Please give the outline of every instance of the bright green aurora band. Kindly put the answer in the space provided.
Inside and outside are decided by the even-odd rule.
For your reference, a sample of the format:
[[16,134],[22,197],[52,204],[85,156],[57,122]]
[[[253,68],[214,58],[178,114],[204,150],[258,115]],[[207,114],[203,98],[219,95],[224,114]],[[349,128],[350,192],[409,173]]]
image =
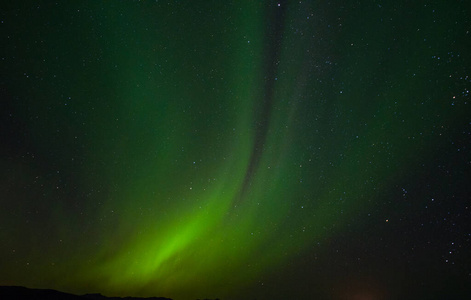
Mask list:
[[[171,4],[149,1],[71,1],[76,4],[47,5],[30,18],[31,25],[23,27],[25,41],[43,40],[41,45],[24,52],[24,63],[12,70],[32,75],[17,85],[31,114],[28,120],[29,136],[37,146],[34,155],[50,162],[44,167],[33,162],[10,176],[36,176],[36,199],[49,198],[47,205],[32,199],[37,216],[31,216],[30,225],[19,225],[18,233],[28,226],[31,252],[23,255],[29,259],[30,284],[80,293],[98,291],[106,295],[167,296],[178,300],[205,297],[224,298],[259,283],[261,277],[277,271],[318,246],[374,207],[374,203],[390,190],[409,164],[428,158],[421,150],[439,143],[430,131],[436,115],[445,120],[460,120],[447,102],[449,92],[422,79],[442,71],[414,67],[431,65],[428,44],[412,37],[414,29],[394,27],[401,22],[399,11],[393,22],[382,22],[380,8],[350,7],[343,9],[312,1],[295,1],[287,3],[204,1]],[[407,42],[393,37],[393,30],[401,30],[410,37]],[[420,105],[427,105],[426,118],[415,118]],[[10,275],[14,282],[26,270],[19,268]],[[11,246],[21,237],[10,235]],[[432,39],[435,53],[443,51]],[[403,58],[409,46],[416,49]]]

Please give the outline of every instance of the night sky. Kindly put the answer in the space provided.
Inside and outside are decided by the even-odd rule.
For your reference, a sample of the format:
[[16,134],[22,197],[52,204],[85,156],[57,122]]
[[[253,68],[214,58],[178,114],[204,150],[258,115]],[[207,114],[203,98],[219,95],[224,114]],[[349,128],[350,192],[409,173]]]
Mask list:
[[1,1],[0,156],[0,285],[19,285],[35,288],[50,288],[78,294],[98,292],[108,296],[164,296],[179,300],[203,298],[238,299],[464,299],[471,294],[471,100],[471,11],[469,1],[429,1]]

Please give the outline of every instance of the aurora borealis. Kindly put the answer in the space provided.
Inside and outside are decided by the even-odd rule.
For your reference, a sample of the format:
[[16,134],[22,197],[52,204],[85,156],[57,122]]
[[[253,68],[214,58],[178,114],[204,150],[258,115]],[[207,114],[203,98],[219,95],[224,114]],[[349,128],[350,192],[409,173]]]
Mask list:
[[0,284],[56,289],[79,294],[98,292],[110,296],[164,296],[179,300],[203,298],[238,299],[440,299],[458,297],[471,292],[470,223],[471,112],[469,103],[471,44],[469,4],[464,1],[331,1],[10,1],[1,5],[2,24],[0,134]]

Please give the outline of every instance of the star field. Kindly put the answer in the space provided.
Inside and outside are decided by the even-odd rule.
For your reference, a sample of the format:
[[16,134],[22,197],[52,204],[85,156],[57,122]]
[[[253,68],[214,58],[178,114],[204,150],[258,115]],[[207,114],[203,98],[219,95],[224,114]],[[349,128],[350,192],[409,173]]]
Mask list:
[[471,293],[470,224],[471,113],[470,106],[471,70],[469,5],[464,1],[395,2],[309,1],[22,1],[2,4],[0,142],[0,284],[55,289],[78,294],[98,292],[108,296],[164,296],[179,300],[203,298],[238,299],[463,299]]

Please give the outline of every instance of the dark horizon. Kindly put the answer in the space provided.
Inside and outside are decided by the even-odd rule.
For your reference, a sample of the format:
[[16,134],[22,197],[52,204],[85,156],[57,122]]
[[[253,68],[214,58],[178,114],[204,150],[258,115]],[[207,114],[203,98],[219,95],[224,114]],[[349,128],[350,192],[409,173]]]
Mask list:
[[103,295],[99,293],[90,293],[79,295],[59,291],[51,289],[35,289],[19,286],[0,286],[0,295],[3,300],[14,299],[20,299],[24,300],[33,299],[37,300],[44,299],[52,300],[56,299],[67,300],[78,300],[82,299],[99,300],[145,300],[173,300],[173,299],[162,297],[133,297],[129,296],[121,297],[110,297]]

